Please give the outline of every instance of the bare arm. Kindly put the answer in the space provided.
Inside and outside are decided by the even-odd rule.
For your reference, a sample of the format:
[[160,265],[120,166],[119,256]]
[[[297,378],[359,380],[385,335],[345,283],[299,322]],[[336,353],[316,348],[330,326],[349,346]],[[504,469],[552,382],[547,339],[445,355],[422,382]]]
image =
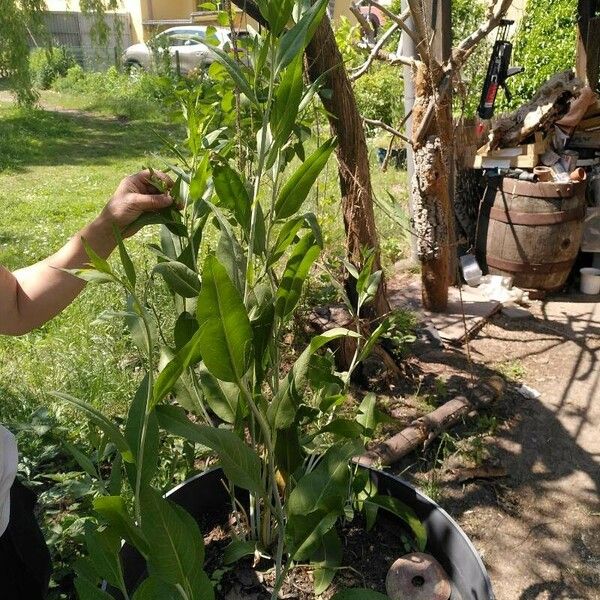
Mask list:
[[[170,195],[160,193],[148,180],[149,172],[145,171],[126,178],[121,182],[112,198],[96,219],[81,230],[55,254],[35,264],[12,273],[0,266],[0,334],[22,335],[50,320],[68,306],[84,287],[84,282],[73,276],[60,270],[81,268],[89,261],[81,240],[83,237],[102,258],[107,258],[117,245],[112,231],[114,225],[122,232],[144,212],[155,212],[172,204]],[[167,176],[161,173],[156,173],[167,185],[171,183]]]

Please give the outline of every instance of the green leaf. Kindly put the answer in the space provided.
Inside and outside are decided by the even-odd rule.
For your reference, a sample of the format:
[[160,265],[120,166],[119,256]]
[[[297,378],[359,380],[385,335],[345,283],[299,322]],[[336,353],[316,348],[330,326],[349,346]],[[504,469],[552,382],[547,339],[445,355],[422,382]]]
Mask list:
[[286,143],[293,129],[297,117],[303,89],[304,85],[303,76],[303,55],[299,54],[285,71],[282,76],[279,84],[277,87],[270,118],[271,128],[274,137],[278,142],[278,146],[281,147]]
[[195,316],[184,310],[178,317],[174,327],[174,336],[176,349],[181,350],[192,338],[198,329],[198,323]]
[[301,478],[289,496],[287,507],[289,518],[300,518],[304,515],[319,509],[330,511],[342,511],[347,497],[350,478],[349,460],[358,455],[365,449],[362,444],[355,442],[347,442],[341,445],[336,445],[329,448],[315,469]]
[[236,85],[239,89],[253,104],[257,105],[258,103],[251,87],[248,81],[243,73],[239,63],[234,60],[228,53],[217,47],[213,46],[208,46],[209,52],[214,55],[215,60],[225,67]]
[[143,227],[150,225],[159,224],[164,226],[171,232],[180,237],[186,237],[188,232],[184,224],[180,222],[178,212],[172,208],[168,208],[158,212],[148,212],[144,213],[133,222],[127,229],[127,231],[136,231]]
[[209,155],[207,152],[196,168],[190,181],[189,188],[189,197],[192,202],[196,202],[202,198],[206,190],[209,173]]
[[278,431],[275,446],[275,459],[278,470],[288,477],[292,476],[302,464],[305,458],[305,454],[300,444],[298,436],[298,427],[293,425],[286,429]]
[[300,208],[306,199],[317,178],[325,166],[336,145],[336,139],[330,139],[321,146],[304,162],[299,167],[282,188],[278,196],[275,206],[275,217],[278,219],[285,219],[295,214]]
[[146,329],[145,323],[141,313],[145,313],[146,322],[150,323],[150,318],[143,308],[138,306],[133,296],[130,294],[127,295],[127,311],[124,320],[126,325],[130,332],[133,342],[140,352],[145,356],[149,356],[152,351],[153,345],[153,332]]
[[339,510],[328,512],[321,509],[312,512],[301,517],[297,516],[289,519],[286,528],[286,533],[287,549],[294,560],[307,560],[317,551],[322,542],[323,537],[332,529],[340,516]]
[[112,596],[100,589],[95,584],[84,578],[78,577],[75,581],[75,588],[77,592],[79,600],[114,600]]
[[63,440],[63,444],[79,465],[88,475],[94,479],[98,479],[99,475],[97,471],[95,466],[88,456],[83,453],[74,446],[68,442]]
[[157,469],[159,449],[160,444],[158,422],[154,413],[150,412],[147,417],[145,441],[143,447],[143,464],[139,464],[142,440],[142,433],[146,419],[147,405],[152,403],[152,396],[148,397],[149,392],[148,388],[149,382],[147,374],[138,387],[130,407],[125,428],[125,437],[134,454],[135,460],[135,468],[131,467],[127,469],[133,487],[135,487],[136,475],[136,470],[141,469],[142,484],[149,484]]
[[147,543],[140,529],[135,525],[126,508],[124,499],[119,496],[101,496],[93,500],[93,508],[113,529],[119,536],[137,549],[143,556],[147,556],[148,550]]
[[103,273],[110,275],[114,275],[110,266],[107,261],[99,256],[93,249],[89,244],[85,238],[81,238],[82,243],[90,261],[91,266],[92,266],[97,270]]
[[275,307],[276,313],[280,318],[285,318],[293,311],[301,296],[303,284],[314,261],[320,253],[320,247],[316,245],[313,233],[309,231],[294,248],[285,268],[275,299]]
[[359,414],[356,418],[356,422],[363,426],[365,430],[372,432],[377,425],[376,414],[376,397],[374,393],[368,393],[364,398],[359,406]]
[[294,421],[297,403],[303,392],[307,379],[311,356],[324,345],[335,339],[346,336],[361,337],[355,332],[342,328],[334,328],[319,336],[315,336],[296,361],[287,375],[280,383],[279,391],[273,399],[267,411],[267,418],[272,427],[279,429],[289,427]]
[[280,230],[276,241],[268,260],[268,266],[275,264],[283,255],[296,236],[299,230],[303,227],[304,221],[304,217],[298,216],[286,221]]
[[238,222],[247,233],[249,231],[251,214],[251,206],[252,202],[249,196],[246,188],[238,174],[227,164],[221,163],[213,166],[213,180],[216,192],[221,202],[221,206],[231,211],[235,216]]
[[256,550],[256,541],[234,540],[224,549],[223,561],[226,565],[234,563],[246,556],[253,556]]
[[118,228],[113,224],[113,234],[118,243],[119,252],[122,265],[124,269],[127,279],[132,287],[135,288],[136,282],[136,275],[135,268],[126,248],[121,234]]
[[331,584],[340,565],[341,567],[343,550],[341,541],[336,531],[333,528],[322,537],[322,546],[315,558],[316,566],[313,574],[314,580],[314,589],[315,595],[319,596],[327,590]]
[[353,589],[349,589],[336,593],[331,600],[390,600],[388,596],[367,588],[355,588]]
[[134,458],[132,451],[121,431],[108,419],[103,415],[99,411],[89,404],[70,395],[60,392],[52,392],[49,394],[55,397],[70,404],[85,414],[89,420],[101,429],[115,445],[121,454],[126,462],[133,462]]
[[250,448],[232,431],[194,424],[188,419],[183,411],[171,406],[160,406],[156,409],[161,426],[172,433],[194,442],[209,447],[219,455],[219,460],[225,474],[232,483],[257,494],[264,495],[261,473],[261,462],[259,456]]
[[185,590],[188,585],[189,576],[193,571],[202,569],[204,557],[204,549],[203,538],[196,522],[191,516],[180,507],[163,498],[159,492],[147,486],[141,489],[140,502],[142,521],[142,530],[148,543],[148,562],[150,575],[155,576],[168,583],[175,585],[180,584]]
[[197,273],[181,262],[174,261],[168,262],[160,262],[154,267],[153,272],[159,273],[164,279],[167,285],[171,291],[185,298],[194,298],[198,296],[201,286]]
[[270,32],[275,36],[279,36],[292,16],[292,10],[294,6],[294,0],[279,0],[275,1],[269,0],[257,0],[260,11],[264,18],[268,21]]
[[109,275],[95,269],[85,268],[83,269],[61,269],[61,270],[89,283],[96,283],[100,284],[105,283],[113,283],[117,282],[116,278],[112,275]]
[[308,10],[307,10],[299,21],[281,37],[276,60],[276,72],[277,72],[289,65],[304,49],[309,42],[328,5],[328,0],[319,0]]
[[174,387],[184,371],[191,366],[196,364],[200,359],[200,344],[201,332],[199,328],[189,341],[167,364],[157,377],[153,388],[152,401],[149,410],[153,409],[157,404],[163,400]]
[[409,526],[413,533],[417,542],[418,550],[424,551],[427,544],[427,532],[424,525],[419,519],[413,509],[396,498],[391,496],[380,495],[376,495],[365,499],[364,503],[375,505],[395,515],[404,521]]
[[234,384],[221,381],[215,378],[202,364],[198,370],[198,374],[205,400],[214,413],[225,422],[232,424],[235,423],[239,404],[239,388]]
[[182,596],[175,586],[166,583],[155,577],[148,577],[138,586],[131,600],[182,600]]
[[206,367],[214,376],[223,381],[238,382],[248,370],[252,359],[252,328],[241,295],[233,284],[225,269],[214,256],[207,256],[203,271],[203,287],[198,299],[197,318],[200,325],[198,333],[198,345]]
[[332,433],[343,438],[354,439],[359,439],[363,432],[363,427],[355,421],[347,419],[335,419],[318,431],[317,435],[325,433]]
[[110,584],[119,589],[123,588],[123,578],[122,567],[119,556],[121,541],[120,536],[113,530],[109,527],[102,530],[97,530],[95,526],[88,520],[85,525],[85,541],[87,550],[94,567]]
[[390,321],[386,318],[371,334],[359,354],[357,363],[360,363],[369,356],[380,337],[388,331],[390,326]]

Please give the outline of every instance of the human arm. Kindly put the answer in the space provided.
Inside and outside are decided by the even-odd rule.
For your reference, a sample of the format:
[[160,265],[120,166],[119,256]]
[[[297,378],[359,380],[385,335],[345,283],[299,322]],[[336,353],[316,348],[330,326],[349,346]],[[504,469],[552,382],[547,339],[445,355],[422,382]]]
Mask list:
[[[84,287],[85,282],[60,269],[76,269],[84,267],[89,261],[82,242],[82,237],[100,257],[107,258],[117,245],[112,227],[117,228],[125,237],[134,232],[126,229],[143,213],[157,211],[169,206],[173,199],[167,194],[160,193],[150,181],[149,171],[143,171],[122,180],[112,198],[97,217],[80,231],[53,255],[33,265],[18,270],[12,273],[0,266],[0,334],[13,335],[22,335],[50,320],[68,306]],[[154,172],[169,188],[171,180],[162,173]]]

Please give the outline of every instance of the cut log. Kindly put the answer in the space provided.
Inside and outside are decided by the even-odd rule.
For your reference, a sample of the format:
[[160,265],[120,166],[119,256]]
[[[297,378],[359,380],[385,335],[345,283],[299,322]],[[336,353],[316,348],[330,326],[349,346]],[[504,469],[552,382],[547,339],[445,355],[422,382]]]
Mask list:
[[380,464],[385,465],[393,464],[412,452],[429,444],[441,433],[451,428],[472,412],[490,405],[504,393],[505,383],[503,379],[497,376],[493,376],[487,381],[480,384],[472,390],[472,397],[458,396],[426,415],[414,421],[406,428],[386,441],[378,444],[368,452],[356,459],[359,464],[368,466]]
[[571,71],[557,74],[541,87],[530,102],[522,106],[514,112],[498,121],[490,135],[490,148],[509,147],[517,146],[523,142],[536,131],[548,131],[560,117],[567,113],[570,107],[569,100],[578,96],[583,85],[581,81],[575,77]]

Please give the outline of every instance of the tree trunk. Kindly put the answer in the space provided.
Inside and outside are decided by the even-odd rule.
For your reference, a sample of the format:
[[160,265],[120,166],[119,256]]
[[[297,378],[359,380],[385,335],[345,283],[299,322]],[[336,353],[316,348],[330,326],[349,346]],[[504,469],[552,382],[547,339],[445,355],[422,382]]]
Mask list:
[[[321,96],[322,103],[327,111],[332,134],[338,137],[337,155],[339,166],[339,176],[343,216],[346,234],[346,250],[349,260],[359,268],[361,264],[361,249],[375,248],[376,254],[374,270],[380,269],[380,256],[378,235],[376,230],[368,153],[362,120],[357,107],[352,87],[343,63],[343,59],[336,42],[329,18],[325,17],[321,22],[311,42],[306,50],[307,66],[310,78],[313,82],[324,73],[328,73],[325,87],[332,91],[331,97]],[[391,310],[386,295],[386,286],[383,278],[377,294],[370,307],[370,319],[381,317]],[[354,281],[349,279],[348,292],[351,301],[355,302],[356,296]]]
[[[436,89],[442,77],[440,70],[433,73],[420,61],[413,74],[415,86],[415,103],[413,111],[413,134],[414,176],[412,182],[413,201],[415,206],[413,219],[415,232],[417,237],[417,251],[422,270],[422,294],[423,306],[427,309],[439,312],[446,310],[448,298],[448,288],[450,284],[450,250],[453,234],[452,205],[450,195],[449,176],[451,172],[452,122],[450,103],[447,96],[441,101]],[[425,115],[426,108],[433,98],[436,102],[436,116],[428,130],[422,143],[415,139]]]

